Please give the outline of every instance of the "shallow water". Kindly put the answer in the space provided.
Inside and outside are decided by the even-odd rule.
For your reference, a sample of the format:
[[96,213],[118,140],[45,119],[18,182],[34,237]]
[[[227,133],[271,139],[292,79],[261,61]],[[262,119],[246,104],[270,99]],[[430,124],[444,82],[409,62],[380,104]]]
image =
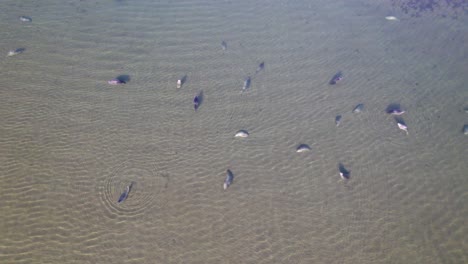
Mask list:
[[[468,122],[466,81],[468,28],[466,18],[451,19],[429,14],[421,17],[408,16],[383,1],[215,1],[202,0],[153,3],[161,1],[44,1],[1,1],[0,8],[0,70],[0,189],[0,263],[468,263],[466,242],[468,209],[466,199],[468,192],[467,138],[460,129]],[[391,103],[401,104],[409,134],[399,130],[393,117],[384,112]],[[106,81],[123,74],[131,77],[126,85],[110,86]],[[223,186],[227,168],[234,173],[234,183],[224,192]],[[193,111],[193,97],[202,90],[204,99],[197,112]],[[350,171],[351,178],[345,182],[339,177],[338,163]],[[120,195],[131,182],[135,182],[125,202],[117,203]],[[342,70],[344,79],[334,86],[329,85],[330,77]],[[232,136],[241,129],[249,130],[249,137],[241,140]],[[8,50],[24,47],[26,52],[7,58]],[[298,144],[309,144],[311,152],[295,153]],[[253,76],[249,91],[241,92],[246,76]],[[366,105],[360,114],[351,113],[358,103]],[[181,89],[176,88],[178,78],[188,75]],[[32,16],[32,23],[22,23],[18,16]],[[264,61],[265,69],[255,74],[258,65]],[[388,15],[395,15],[400,21],[386,21]],[[342,115],[340,126],[335,125],[335,116]]]

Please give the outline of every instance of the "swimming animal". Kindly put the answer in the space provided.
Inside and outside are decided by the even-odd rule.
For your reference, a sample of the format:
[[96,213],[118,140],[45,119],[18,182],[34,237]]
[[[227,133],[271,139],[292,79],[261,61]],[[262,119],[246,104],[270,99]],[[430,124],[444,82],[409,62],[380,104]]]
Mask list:
[[345,168],[343,164],[341,163],[339,163],[338,166],[339,174],[342,179],[346,180],[350,179],[350,174],[351,172]]
[[194,97],[193,102],[195,111],[197,111],[197,110],[200,106],[203,100],[203,91],[200,91],[200,93]]
[[336,84],[343,79],[343,75],[341,71],[338,72],[333,76],[329,82],[330,85],[334,85]]
[[337,115],[335,118],[335,122],[336,126],[339,126],[341,122],[342,116],[341,115]]
[[108,84],[113,85],[125,84],[126,82],[123,80],[116,78],[110,80],[109,79]]
[[17,55],[22,53],[27,49],[23,48],[18,48],[14,50],[10,50],[7,55],[8,56],[12,56]]
[[224,183],[223,187],[225,191],[232,183],[234,178],[234,176],[231,170],[229,170],[228,168],[227,173]]
[[20,16],[19,19],[20,21],[25,22],[32,22],[32,18],[28,16]]
[[400,129],[406,132],[406,134],[410,134],[408,132],[408,127],[403,123],[399,121],[397,121],[397,124],[399,128]]
[[464,125],[463,130],[464,135],[468,135],[468,125]]
[[299,153],[307,152],[311,150],[311,148],[306,144],[301,144],[296,148],[296,152]]
[[184,75],[183,77],[177,80],[177,88],[181,88],[185,83],[187,80],[187,75]]
[[224,40],[223,42],[222,40],[221,45],[223,51],[227,50],[227,44]]
[[193,101],[194,105],[194,109],[197,110],[199,108],[200,104],[200,99],[198,95],[196,96],[195,96]]
[[364,104],[360,103],[361,104],[356,105],[352,112],[354,113],[358,113],[362,112],[363,108],[364,108]]
[[245,130],[239,130],[235,135],[234,137],[239,138],[245,138],[249,136],[249,133]]
[[256,74],[264,69],[265,65],[265,63],[263,62],[261,62],[256,70],[255,74],[256,72]]
[[387,113],[393,115],[401,115],[405,113],[405,111],[400,109],[391,109],[393,110],[388,110]]
[[386,111],[386,113],[391,115],[398,116],[404,114],[405,112],[406,111],[402,110],[400,104],[396,103],[393,103],[388,105],[385,111]]
[[242,91],[244,91],[248,89],[249,87],[250,89],[251,82],[251,78],[250,76],[248,77],[244,80],[244,83]]
[[133,186],[134,182],[131,182],[130,185],[128,185],[124,191],[120,196],[118,200],[118,203],[122,203],[123,202],[127,199],[130,192]]
[[399,21],[399,19],[397,17],[393,16],[386,16],[385,19],[391,21]]

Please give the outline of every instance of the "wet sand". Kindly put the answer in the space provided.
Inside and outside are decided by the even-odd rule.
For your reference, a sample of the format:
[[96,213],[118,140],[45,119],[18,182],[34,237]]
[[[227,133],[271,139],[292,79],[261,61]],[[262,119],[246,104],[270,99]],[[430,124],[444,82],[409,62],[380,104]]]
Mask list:
[[[4,0],[0,6],[0,70],[0,199],[0,263],[465,263],[468,255],[464,249],[468,211],[464,198],[468,194],[466,137],[459,130],[468,120],[463,110],[468,98],[466,87],[466,17],[456,20],[433,17],[409,18],[385,4],[372,1],[254,1],[226,2],[198,0],[173,3],[146,1],[49,1],[24,4]],[[411,132],[407,135],[398,129],[393,118],[384,112],[390,103],[399,103],[406,111],[403,117]],[[125,85],[111,86],[106,81],[126,73],[132,78]],[[222,188],[227,168],[235,172],[235,181],[225,192]],[[340,180],[337,164],[342,162],[353,175],[348,181]],[[204,94],[203,104],[195,113],[192,99],[202,89]],[[125,203],[117,203],[120,194],[131,182],[135,182]],[[342,71],[344,79],[334,86],[327,84],[335,72]],[[312,148],[306,155],[296,153],[297,144],[305,142]],[[251,135],[242,141],[232,136],[238,129],[246,129]],[[25,46],[25,53],[6,58],[9,50]],[[243,80],[252,75],[251,88],[242,93]],[[351,113],[358,102],[366,105],[360,114]],[[176,81],[187,74],[187,82],[177,90]],[[33,23],[23,23],[17,18],[22,15],[31,16]],[[399,16],[400,21],[385,21],[387,15]],[[259,63],[265,61],[265,69],[255,75]],[[334,117],[342,114],[340,127],[335,126]],[[226,51],[220,46],[223,39],[228,44]]]

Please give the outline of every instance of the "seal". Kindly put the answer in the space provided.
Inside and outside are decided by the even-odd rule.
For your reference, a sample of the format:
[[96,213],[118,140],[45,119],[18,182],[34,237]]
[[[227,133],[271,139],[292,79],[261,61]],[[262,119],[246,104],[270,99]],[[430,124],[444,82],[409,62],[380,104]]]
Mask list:
[[25,22],[32,22],[32,18],[28,16],[20,16],[19,19],[20,21]]
[[245,130],[240,130],[237,132],[236,133],[234,137],[239,138],[245,138],[249,136],[249,133]]
[[134,182],[131,182],[130,185],[128,185],[124,191],[120,196],[117,202],[120,203],[124,202],[127,199],[130,192],[133,186]]
[[244,84],[242,90],[243,91],[248,90],[246,89],[250,88],[251,82],[251,78],[250,76],[248,77],[244,80]]
[[125,84],[126,82],[122,80],[115,78],[116,79],[112,79],[108,81],[108,84],[113,85]]
[[225,191],[232,183],[234,178],[234,175],[230,169],[229,170],[228,168],[227,173],[224,183],[223,187]]
[[364,108],[364,104],[360,103],[361,104],[356,105],[352,112],[354,113],[358,113],[362,112],[362,111]]
[[408,127],[404,124],[400,122],[397,122],[397,124],[398,128],[406,132],[406,134],[409,134],[408,129]]
[[311,150],[311,148],[306,144],[301,144],[296,148],[296,152],[299,153],[307,152]]
[[8,56],[14,56],[22,53],[27,49],[23,48],[18,48],[14,50],[10,50],[7,55]]
[[330,85],[334,85],[336,84],[343,79],[343,75],[341,71],[338,72],[333,76],[329,82]]
[[202,104],[203,100],[203,91],[201,91],[194,97],[193,102],[193,103],[195,111],[197,111],[201,104]]
[[265,63],[263,62],[261,62],[257,68],[255,74],[259,73],[260,71],[264,70],[265,66]]
[[335,123],[337,127],[341,124],[342,115],[341,117],[341,115],[337,115],[335,118]]
[[345,180],[349,180],[350,178],[350,174],[351,172],[345,168],[345,166],[341,163],[339,163],[338,166],[339,174],[341,178]]
[[187,75],[184,75],[183,77],[177,80],[177,88],[181,88],[185,83],[187,80]]
[[393,115],[401,115],[405,113],[405,111],[400,109],[394,109],[387,111],[388,114]]

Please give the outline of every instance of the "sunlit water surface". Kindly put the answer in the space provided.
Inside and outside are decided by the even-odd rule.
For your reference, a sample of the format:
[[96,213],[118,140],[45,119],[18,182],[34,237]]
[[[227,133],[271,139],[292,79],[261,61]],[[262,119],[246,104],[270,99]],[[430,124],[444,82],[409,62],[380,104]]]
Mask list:
[[[126,0],[116,1],[19,1],[7,0],[0,2],[0,130],[0,263],[411,263],[468,263],[467,148],[468,137],[461,131],[468,118],[463,109],[468,106],[467,71],[468,22],[464,15],[455,19],[434,14],[413,18],[385,1],[346,0],[294,1],[219,1],[209,0],[175,1]],[[385,110],[389,104],[399,104],[407,112],[401,116],[409,129],[407,136]],[[106,82],[119,75],[131,76],[128,84],[113,87]],[[227,168],[234,173],[234,183],[224,192],[223,184]],[[193,111],[193,97],[203,90],[203,101],[198,111]],[[339,177],[338,163],[352,172],[347,182]],[[340,70],[345,78],[336,85],[328,85],[330,78]],[[117,203],[120,194],[134,181],[127,201]],[[26,52],[7,58],[8,50],[24,47]],[[312,147],[310,152],[296,153],[296,147],[303,143]],[[249,131],[249,138],[233,138],[240,128]],[[245,77],[251,77],[251,89],[241,92]],[[23,14],[32,17],[32,23],[22,22],[17,18]],[[175,83],[185,74],[188,78],[179,90]],[[351,113],[359,102],[365,105],[362,113]],[[335,115],[342,115],[341,126],[335,127]],[[254,73],[261,62],[265,62],[264,70]],[[390,15],[398,17],[398,22],[384,19]]]

